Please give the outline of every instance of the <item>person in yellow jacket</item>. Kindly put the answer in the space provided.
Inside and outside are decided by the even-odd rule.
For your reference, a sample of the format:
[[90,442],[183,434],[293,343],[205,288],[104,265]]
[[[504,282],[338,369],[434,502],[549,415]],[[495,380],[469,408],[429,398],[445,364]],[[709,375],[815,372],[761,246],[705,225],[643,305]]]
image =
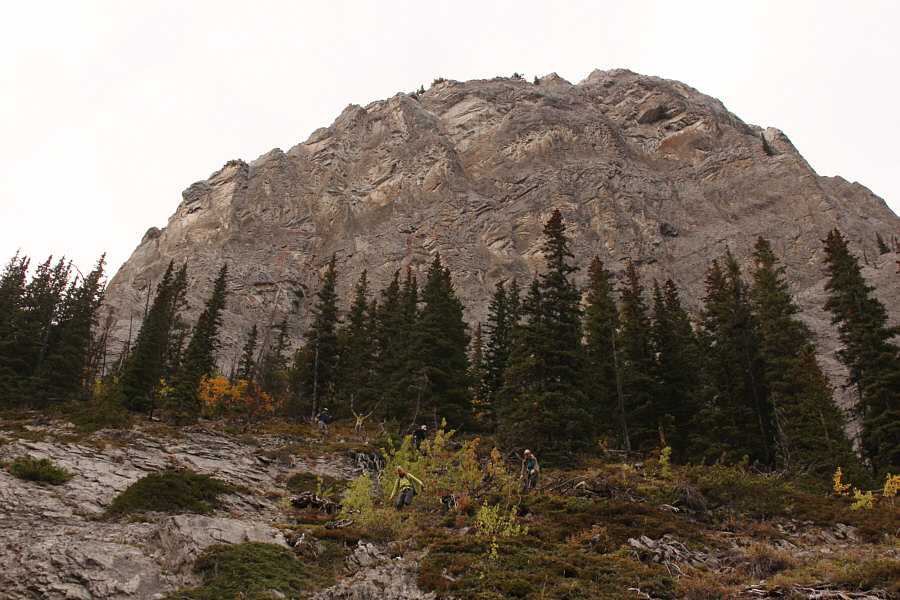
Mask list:
[[411,474],[405,472],[402,466],[397,466],[397,471],[398,477],[394,485],[390,496],[388,500],[389,502],[399,493],[397,500],[396,509],[399,511],[403,509],[404,505],[411,505],[413,497],[416,493],[414,484],[418,484],[424,492],[426,488],[421,481]]

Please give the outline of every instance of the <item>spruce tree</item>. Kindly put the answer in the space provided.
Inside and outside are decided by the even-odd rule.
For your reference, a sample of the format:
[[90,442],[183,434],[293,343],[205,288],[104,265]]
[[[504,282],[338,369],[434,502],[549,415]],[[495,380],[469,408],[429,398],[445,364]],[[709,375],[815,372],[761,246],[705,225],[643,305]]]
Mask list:
[[714,260],[707,273],[706,294],[700,320],[705,372],[704,405],[697,414],[693,444],[693,458],[717,459],[722,456],[736,462],[746,456],[750,459],[770,466],[772,459],[772,410],[765,388],[759,351],[760,341],[759,323],[750,304],[749,290],[741,275],[739,265],[730,250],[726,248],[725,269],[720,268],[718,260]]
[[340,398],[356,412],[370,412],[377,401],[372,384],[374,353],[374,339],[372,307],[368,299],[368,290],[367,271],[364,270],[357,281],[344,326],[339,330],[340,348],[339,371],[337,391]]
[[16,254],[9,262],[0,277],[0,408],[9,408],[16,397],[16,391],[24,379],[19,360],[21,337],[20,331],[24,317],[24,298],[29,262],[29,258]]
[[222,314],[227,298],[227,263],[221,268],[213,286],[213,290],[198,318],[193,330],[178,370],[174,376],[171,386],[167,393],[166,404],[179,420],[189,420],[195,418],[200,412],[199,386],[203,377],[215,373],[215,354],[218,343],[218,333],[222,320]]
[[472,423],[472,414],[468,356],[467,351],[470,340],[463,317],[463,306],[453,290],[450,270],[443,266],[439,253],[431,263],[421,295],[423,306],[417,315],[414,338],[415,355],[421,366],[421,387],[417,392],[411,421],[417,422],[416,414],[422,412],[419,417],[432,416],[439,424],[443,418],[452,428],[470,427]]
[[479,425],[489,427],[492,423],[490,405],[487,400],[488,396],[486,385],[486,370],[485,347],[482,322],[478,321],[475,332],[472,338],[470,348],[470,368],[469,375],[471,383],[472,397],[472,407]]
[[41,369],[38,373],[36,386],[45,397],[61,400],[70,398],[86,387],[89,363],[89,351],[92,340],[92,330],[97,322],[97,315],[103,295],[103,274],[105,258],[105,254],[90,273],[80,280],[76,279],[69,287],[63,300],[59,318],[51,331],[46,358]]
[[336,255],[332,255],[316,297],[316,302],[312,310],[312,320],[306,334],[306,343],[295,355],[293,369],[295,373],[295,381],[303,398],[307,399],[305,407],[308,411],[310,421],[314,418],[326,398],[333,397],[340,353],[338,330],[339,326],[336,289],[337,274],[336,263]]
[[417,314],[418,290],[416,279],[408,267],[405,280],[401,287],[399,270],[395,273],[391,282],[382,292],[382,301],[376,310],[376,340],[377,356],[374,368],[382,413],[387,420],[401,420],[411,418],[415,399],[425,383],[413,343],[413,335]]
[[571,451],[589,445],[595,434],[588,398],[584,390],[585,367],[580,316],[580,296],[569,279],[576,268],[570,262],[572,257],[560,212],[556,209],[544,228],[543,253],[547,269],[535,278],[522,305],[523,322],[516,331],[515,346],[511,355],[503,389],[500,393],[502,429],[508,440],[523,444],[525,440],[552,459],[566,460]]
[[587,364],[586,383],[593,415],[599,433],[611,440],[617,440],[617,447],[626,447],[627,429],[627,416],[624,411],[624,405],[619,405],[619,387],[616,382],[617,374],[616,358],[613,354],[614,341],[619,325],[619,313],[613,297],[613,287],[610,274],[598,257],[594,257],[588,269],[588,286],[585,298],[584,328],[585,342],[585,353]]
[[[480,400],[479,405],[484,414],[484,419],[492,428],[497,425],[498,411],[497,401],[499,392],[503,385],[503,377],[508,365],[513,346],[513,334],[518,324],[518,307],[513,305],[504,282],[498,282],[489,305],[485,330],[483,378],[479,396]],[[513,280],[511,289],[517,289],[517,283]]]
[[169,364],[173,357],[172,326],[178,316],[172,313],[181,307],[178,299],[184,297],[186,281],[186,265],[182,266],[179,273],[184,272],[184,278],[179,278],[174,271],[174,262],[170,262],[156,290],[156,294],[140,328],[130,352],[121,365],[115,389],[123,405],[131,411],[140,412],[147,411],[151,413],[157,407],[158,391],[163,379],[174,373],[175,367]]
[[832,313],[832,323],[837,325],[840,338],[844,346],[839,352],[839,357],[849,370],[848,384],[856,390],[861,421],[862,450],[877,476],[900,469],[900,364],[897,347],[889,341],[898,329],[887,326],[887,313],[883,304],[871,295],[873,289],[865,283],[857,258],[850,251],[847,242],[838,230],[831,230],[824,241],[828,279],[825,288],[828,295],[824,308]]
[[28,376],[29,393],[39,392],[37,377],[41,371],[50,346],[50,338],[56,324],[62,317],[65,294],[72,267],[71,262],[60,259],[55,266],[51,266],[52,256],[36,268],[35,275],[25,288],[23,317],[19,333],[21,342],[20,347],[20,354],[17,358],[21,374]]
[[768,241],[759,236],[753,250],[754,267],[751,294],[761,327],[762,340],[760,350],[773,407],[778,465],[789,473],[812,472],[827,476],[841,465],[850,475],[855,468],[858,479],[859,469],[843,427],[843,415],[834,402],[832,389],[815,358],[810,331],[797,317],[800,311],[790,296],[784,266],[780,265]]
[[249,381],[255,379],[257,368],[256,354],[258,342],[258,329],[256,324],[254,323],[249,333],[241,354],[236,371],[236,379]]
[[274,341],[270,344],[265,344],[258,366],[258,380],[261,390],[273,398],[285,399],[289,393],[288,356],[289,343],[288,330],[288,320],[285,316],[276,328],[277,334]]
[[626,274],[620,290],[621,329],[618,348],[621,365],[622,384],[631,444],[637,450],[648,450],[659,447],[663,421],[663,415],[658,404],[659,392],[654,378],[655,364],[651,343],[651,324],[643,296],[643,287],[640,283],[639,276],[633,262],[629,261],[626,267]]
[[698,408],[696,397],[700,380],[698,374],[700,363],[697,342],[688,314],[682,306],[676,286],[671,279],[667,279],[661,289],[654,279],[653,305],[652,346],[655,356],[655,377],[659,392],[658,408],[664,428],[662,432],[666,444],[673,448],[675,458],[684,459],[689,441],[690,423]]

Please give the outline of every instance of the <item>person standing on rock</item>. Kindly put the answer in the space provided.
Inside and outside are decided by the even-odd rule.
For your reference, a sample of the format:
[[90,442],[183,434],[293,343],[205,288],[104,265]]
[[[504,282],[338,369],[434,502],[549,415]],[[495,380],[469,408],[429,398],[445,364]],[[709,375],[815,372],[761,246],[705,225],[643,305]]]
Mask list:
[[413,496],[417,493],[414,484],[418,484],[424,493],[425,487],[423,483],[411,474],[405,472],[402,466],[397,466],[397,471],[398,477],[394,485],[390,496],[388,500],[389,502],[399,493],[397,499],[396,508],[399,512],[406,505],[412,505]]
[[324,408],[316,415],[317,423],[317,432],[323,431],[326,438],[329,434],[328,425],[332,420],[328,408]]
[[524,450],[524,458],[522,462],[522,470],[520,478],[522,481],[524,491],[535,489],[539,470],[539,462],[529,449]]

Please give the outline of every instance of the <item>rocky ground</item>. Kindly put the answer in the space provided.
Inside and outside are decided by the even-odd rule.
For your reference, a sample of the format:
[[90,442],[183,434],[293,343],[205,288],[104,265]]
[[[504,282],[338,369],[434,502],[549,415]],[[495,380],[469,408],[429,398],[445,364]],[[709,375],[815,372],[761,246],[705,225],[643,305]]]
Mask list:
[[[692,600],[762,598],[888,600],[900,589],[900,546],[897,542],[897,507],[883,499],[877,511],[849,510],[849,501],[829,495],[780,495],[784,486],[756,476],[751,486],[728,470],[720,473],[727,489],[707,488],[706,498],[685,470],[669,499],[658,501],[659,468],[637,463],[602,462],[573,471],[545,474],[539,495],[519,498],[519,522],[531,528],[528,535],[502,541],[498,558],[488,558],[494,541],[478,534],[476,520],[434,498],[417,500],[407,539],[357,533],[333,533],[331,559],[324,539],[316,539],[304,523],[316,523],[319,531],[353,524],[333,511],[335,504],[313,492],[292,491],[288,479],[301,473],[321,476],[324,481],[347,480],[380,467],[355,439],[321,439],[305,427],[268,428],[248,436],[213,423],[182,428],[146,421],[128,430],[102,430],[84,437],[71,424],[35,414],[0,419],[0,596],[5,600],[160,599],[174,590],[201,585],[195,562],[211,545],[263,542],[289,548],[311,566],[331,560],[327,577],[305,596],[317,600],[419,599],[464,597],[556,597],[573,571],[581,574],[570,584],[606,589],[616,598],[688,598]],[[168,469],[186,469],[239,486],[213,514],[146,513],[112,518],[99,518],[121,492],[146,475]],[[24,455],[48,460],[75,475],[59,486],[15,478],[6,466]],[[594,597],[582,590],[571,597]],[[542,585],[557,591],[545,596]],[[271,598],[287,597],[271,589]]]
[[[296,442],[289,436],[257,435],[249,445],[245,439],[199,426],[177,431],[149,423],[128,431],[103,430],[79,440],[68,423],[54,422],[10,431],[0,420],[0,462],[9,463],[26,453],[37,459],[45,458],[76,475],[68,482],[55,486],[21,480],[0,468],[0,594],[5,599],[87,600],[161,597],[170,590],[199,584],[199,575],[190,568],[201,551],[212,544],[256,541],[287,545],[280,523],[285,522],[282,503],[289,495],[284,483],[290,475],[305,472],[345,479],[355,476],[361,468],[343,456],[304,459],[282,449]],[[96,519],[120,492],[147,474],[175,466],[214,476],[250,490],[226,496],[223,507],[214,515],[149,515],[143,518]],[[361,544],[352,555],[356,566],[352,577],[314,596],[321,600],[336,598],[426,598],[415,586],[415,561],[393,560],[377,546]]]

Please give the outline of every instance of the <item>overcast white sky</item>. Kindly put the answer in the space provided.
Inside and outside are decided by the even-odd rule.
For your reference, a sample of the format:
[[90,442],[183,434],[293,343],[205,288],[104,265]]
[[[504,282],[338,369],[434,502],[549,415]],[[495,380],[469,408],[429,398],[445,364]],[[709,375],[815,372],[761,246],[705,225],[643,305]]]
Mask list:
[[236,157],[249,161],[275,147],[285,149],[305,140],[316,128],[330,125],[346,105],[367,103],[427,86],[437,77],[465,80],[521,73],[527,78],[555,72],[575,84],[595,69],[627,68],[640,73],[678,80],[719,99],[744,122],[782,129],[817,172],[863,183],[900,214],[900,116],[900,1],[790,1],[715,2],[614,0],[562,1],[349,2],[193,1],[48,1],[0,0],[0,260],[4,266],[18,249],[36,261],[65,254],[85,273],[105,251],[110,275],[126,260],[150,226],[162,227],[181,201],[181,191]]

